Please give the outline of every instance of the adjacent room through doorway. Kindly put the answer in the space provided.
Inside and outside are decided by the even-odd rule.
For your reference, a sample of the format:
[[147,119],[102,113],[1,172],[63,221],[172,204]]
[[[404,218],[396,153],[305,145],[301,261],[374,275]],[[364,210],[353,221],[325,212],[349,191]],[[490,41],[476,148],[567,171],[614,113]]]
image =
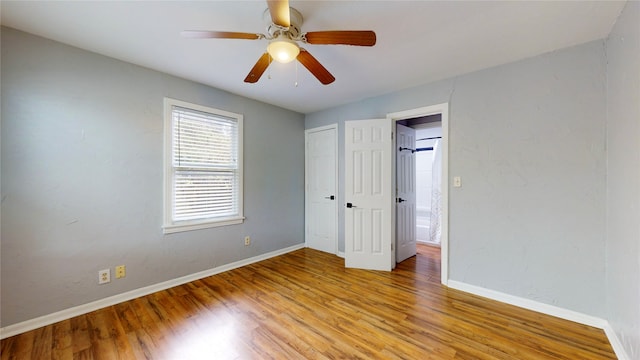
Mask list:
[[442,189],[442,133],[441,120],[414,126],[416,130],[415,160],[416,164],[416,242],[421,243],[426,243],[439,246],[441,233]]

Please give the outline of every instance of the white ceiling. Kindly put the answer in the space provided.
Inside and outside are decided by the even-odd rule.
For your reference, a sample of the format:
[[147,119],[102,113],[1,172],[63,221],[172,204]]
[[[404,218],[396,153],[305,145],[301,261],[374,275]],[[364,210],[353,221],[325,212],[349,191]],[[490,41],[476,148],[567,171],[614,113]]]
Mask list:
[[[302,65],[273,63],[257,84],[243,83],[244,78],[266,48],[267,40],[187,39],[180,37],[181,30],[210,30],[267,33],[262,18],[267,2],[261,1],[1,1],[1,24],[112,57],[303,113],[307,113],[518,60],[562,48],[606,37],[624,6],[624,1],[310,1],[290,1],[304,16],[302,31],[333,30],[375,30],[378,43],[373,47],[358,47],[334,45],[304,45],[337,79],[330,85],[321,85]],[[296,72],[299,85],[295,88]]]

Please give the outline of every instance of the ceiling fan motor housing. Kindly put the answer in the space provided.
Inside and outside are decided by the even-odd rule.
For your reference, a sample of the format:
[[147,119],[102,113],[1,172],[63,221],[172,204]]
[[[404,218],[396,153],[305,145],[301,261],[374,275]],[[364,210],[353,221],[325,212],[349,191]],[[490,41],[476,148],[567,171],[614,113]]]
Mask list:
[[299,40],[301,35],[301,27],[303,22],[303,18],[301,13],[294,8],[289,8],[290,12],[290,26],[288,29],[274,24],[271,18],[270,14],[269,9],[266,9],[263,14],[263,20],[266,24],[267,33],[270,38],[277,38],[281,34],[286,36],[293,40]]

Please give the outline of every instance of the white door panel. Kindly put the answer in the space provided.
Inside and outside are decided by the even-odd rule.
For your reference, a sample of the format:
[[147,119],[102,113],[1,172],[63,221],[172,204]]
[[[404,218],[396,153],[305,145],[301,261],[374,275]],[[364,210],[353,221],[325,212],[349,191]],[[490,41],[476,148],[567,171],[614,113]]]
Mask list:
[[306,151],[306,238],[307,246],[314,249],[335,254],[337,253],[337,215],[338,211],[337,190],[337,132],[335,126],[307,130]]
[[396,184],[397,190],[396,213],[397,230],[396,235],[396,261],[399,263],[416,254],[416,185],[415,162],[415,155],[414,151],[416,146],[415,130],[397,123],[396,128]]
[[393,236],[392,230],[393,192],[391,181],[392,155],[392,131],[391,122],[385,118],[375,120],[345,121],[345,200],[347,207],[345,211],[345,265],[349,267],[388,271],[392,269],[395,261],[392,256],[391,247]]

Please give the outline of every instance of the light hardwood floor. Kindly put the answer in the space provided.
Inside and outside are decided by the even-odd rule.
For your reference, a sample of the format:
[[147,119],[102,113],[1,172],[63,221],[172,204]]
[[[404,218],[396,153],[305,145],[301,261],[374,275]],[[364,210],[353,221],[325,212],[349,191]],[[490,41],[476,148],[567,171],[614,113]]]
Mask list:
[[418,255],[402,263],[392,273],[345,269],[343,258],[309,249],[304,249],[93,312],[6,339],[1,342],[1,359],[329,359],[616,359],[603,331],[449,289],[440,285],[439,249],[420,244]]

